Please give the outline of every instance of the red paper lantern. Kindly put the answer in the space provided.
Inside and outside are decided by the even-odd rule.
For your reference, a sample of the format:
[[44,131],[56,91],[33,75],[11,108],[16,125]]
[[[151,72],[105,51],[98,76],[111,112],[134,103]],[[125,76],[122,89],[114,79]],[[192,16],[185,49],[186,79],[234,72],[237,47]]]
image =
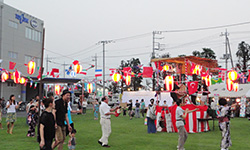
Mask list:
[[35,69],[36,65],[34,61],[29,61],[28,64],[27,70],[28,74],[32,75],[35,71]]
[[170,67],[168,65],[164,65],[163,68],[164,71],[168,71]]
[[2,83],[3,82],[4,82],[9,79],[9,75],[5,72],[3,72],[1,76]]
[[235,81],[238,77],[238,75],[236,71],[234,70],[232,70],[228,72],[228,77],[231,81]]
[[77,74],[81,72],[82,70],[82,66],[80,64],[76,64],[75,66],[74,64],[74,70]]
[[126,85],[130,85],[131,83],[131,76],[127,75],[125,78]]
[[165,78],[165,82],[166,90],[168,91],[172,91],[174,87],[174,81],[173,76],[166,76]]
[[209,75],[208,74],[205,78],[205,82],[207,86],[210,86],[211,84],[211,76]]
[[58,95],[61,93],[61,86],[59,85],[55,85],[55,94]]
[[121,80],[121,75],[118,73],[114,73],[112,77],[113,81],[117,83],[118,82]]
[[88,83],[87,85],[87,89],[88,93],[92,93],[93,89],[93,87],[92,83]]
[[236,93],[237,92],[239,88],[239,84],[237,83],[233,83],[233,89]]
[[21,77],[20,80],[20,84],[25,84],[26,80],[24,77]]
[[233,87],[233,82],[229,79],[228,78],[226,82],[227,88],[228,91],[232,91]]
[[14,83],[19,83],[20,81],[20,74],[17,70],[13,73],[13,77]]
[[193,74],[200,75],[201,73],[202,67],[200,65],[196,65],[192,73]]

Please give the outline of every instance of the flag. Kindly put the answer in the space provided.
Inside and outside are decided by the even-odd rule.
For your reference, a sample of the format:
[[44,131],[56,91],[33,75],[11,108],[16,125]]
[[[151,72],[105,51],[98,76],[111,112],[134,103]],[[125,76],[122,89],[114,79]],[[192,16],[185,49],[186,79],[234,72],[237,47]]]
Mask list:
[[247,78],[245,74],[241,73],[240,76],[240,83],[245,84],[247,82]]
[[103,76],[102,75],[102,69],[96,69],[95,72],[95,77]]
[[90,69],[95,67],[95,65],[91,65],[90,67],[86,69],[86,71]]
[[188,89],[189,95],[190,95],[196,92],[198,87],[198,81],[194,81],[192,82],[188,82]]
[[153,72],[153,68],[151,67],[143,67],[143,78],[152,78]]
[[80,74],[87,75],[87,71],[88,70],[84,69],[80,72]]
[[12,70],[15,68],[16,63],[14,62],[9,61],[9,69]]
[[156,61],[155,64],[155,68],[161,71],[163,68],[163,63],[159,61]]
[[225,79],[225,71],[221,70],[219,72],[218,78],[221,78],[223,82]]
[[50,74],[50,76],[56,77],[55,76],[54,72],[55,73],[59,73],[59,69],[55,68],[52,68],[52,70]]
[[132,70],[131,67],[125,67],[123,68],[124,76],[126,76],[131,73]]
[[69,68],[65,70],[67,75],[70,75],[70,73],[72,70],[72,66],[71,64]]
[[110,73],[110,77],[111,76],[116,72],[116,69],[115,68],[111,68],[109,69]]
[[222,83],[222,78],[213,78],[212,77],[211,82],[212,85],[218,83]]

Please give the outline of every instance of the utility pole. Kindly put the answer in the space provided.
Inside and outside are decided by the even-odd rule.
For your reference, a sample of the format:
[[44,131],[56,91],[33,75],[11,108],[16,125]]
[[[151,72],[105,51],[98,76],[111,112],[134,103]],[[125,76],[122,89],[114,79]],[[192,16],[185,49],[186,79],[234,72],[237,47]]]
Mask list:
[[63,68],[63,78],[65,78],[65,70],[66,70],[65,66],[70,65],[72,64],[66,64],[64,60],[64,64],[62,64]]
[[104,41],[99,41],[99,44],[100,42],[103,46],[103,96],[105,96],[105,45],[112,42],[112,40],[106,41],[108,40]]
[[[156,57],[155,54],[155,50],[160,50],[160,43],[158,43],[160,42],[155,42],[156,39],[162,39],[165,37],[156,38],[155,35],[158,34],[162,34],[162,31],[154,31],[152,32],[153,36],[153,47],[152,48],[153,50],[151,59],[154,59]],[[152,85],[153,83],[152,90],[155,91],[155,74],[153,74]],[[158,70],[157,72],[157,87],[159,83],[158,80]],[[155,47],[155,44],[157,43],[158,44],[158,48]]]
[[227,32],[227,28],[225,32],[226,33],[221,33],[221,36],[225,36],[225,56],[222,58],[225,59],[225,66],[227,71],[228,67],[228,60],[230,57],[232,68],[234,68],[232,56],[230,45],[228,35],[229,37],[229,33]]
[[[95,70],[97,70],[97,55],[96,53],[94,57],[95,65]],[[95,89],[97,95],[97,77],[95,77],[95,86],[96,84]]]

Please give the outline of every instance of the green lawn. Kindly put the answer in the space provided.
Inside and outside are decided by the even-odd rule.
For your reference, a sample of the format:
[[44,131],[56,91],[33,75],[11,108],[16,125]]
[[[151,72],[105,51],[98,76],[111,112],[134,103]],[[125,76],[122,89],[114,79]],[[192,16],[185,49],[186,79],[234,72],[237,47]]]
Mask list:
[[[121,116],[117,118],[112,115],[112,133],[109,139],[109,145],[111,145],[110,149],[119,150],[166,150],[164,149],[172,150],[176,150],[178,135],[177,133],[167,133],[147,134],[147,126],[144,125],[144,119],[140,118],[140,119],[135,118],[130,121],[128,116],[125,117]],[[92,150],[105,149],[100,146],[97,142],[101,135],[101,130],[100,126],[99,121],[93,119],[93,114],[91,110],[87,110],[87,115],[73,115],[73,120],[78,133],[76,134],[77,140],[77,149]],[[34,150],[39,149],[35,138],[26,137],[28,127],[25,123],[25,118],[18,118],[12,135],[6,134],[6,128],[5,117],[2,122],[5,130],[0,130],[0,150]],[[218,128],[218,123],[216,120],[215,125],[215,131],[212,131],[204,133],[189,134],[188,139],[185,145],[186,150],[220,150],[220,144],[221,134]],[[233,145],[230,150],[250,150],[250,122],[245,118],[235,118],[231,120],[231,136]],[[67,149],[67,145],[65,144],[63,149]],[[212,122],[209,123],[212,125]]]

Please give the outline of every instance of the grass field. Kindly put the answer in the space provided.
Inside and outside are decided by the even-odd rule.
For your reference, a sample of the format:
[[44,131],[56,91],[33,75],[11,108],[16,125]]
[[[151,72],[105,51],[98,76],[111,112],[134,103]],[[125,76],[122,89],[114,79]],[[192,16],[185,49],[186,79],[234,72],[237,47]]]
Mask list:
[[[128,116],[121,116],[117,118],[112,115],[111,123],[112,121],[112,133],[109,139],[109,144],[113,150],[176,150],[176,148],[178,137],[178,133],[167,133],[147,134],[147,126],[144,125],[144,118],[134,118],[130,121]],[[88,110],[86,115],[73,115],[73,119],[77,132],[76,137],[77,145],[76,149],[81,150],[92,150],[105,149],[100,146],[97,142],[101,135],[101,130],[99,120],[93,120],[93,111]],[[6,134],[6,128],[5,117],[2,122],[4,127],[4,130],[0,130],[0,150],[38,150],[39,148],[35,138],[26,137],[28,127],[25,123],[25,118],[20,117],[17,121],[14,128],[13,135]],[[218,128],[218,123],[219,122],[215,121],[215,129],[216,130],[204,133],[189,134],[188,139],[185,145],[186,150],[220,150],[220,145],[221,133]],[[231,120],[231,136],[233,145],[229,150],[250,150],[250,122],[245,118],[235,118]],[[67,145],[65,144],[63,149],[67,149]]]

